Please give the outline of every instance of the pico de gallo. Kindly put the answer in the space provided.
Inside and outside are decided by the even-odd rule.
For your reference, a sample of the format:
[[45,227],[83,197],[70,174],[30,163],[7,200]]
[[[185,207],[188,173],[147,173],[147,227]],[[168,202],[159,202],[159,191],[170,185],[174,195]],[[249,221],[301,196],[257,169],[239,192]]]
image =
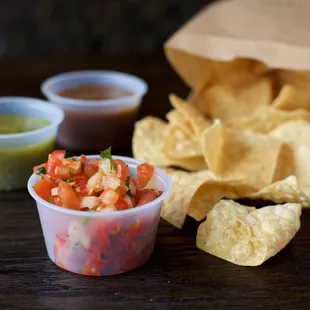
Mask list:
[[[128,165],[122,161],[111,157],[111,148],[100,153],[100,159],[88,159],[83,155],[79,158],[65,158],[65,151],[59,150],[55,151],[50,154],[46,163],[34,167],[34,172],[41,177],[34,187],[35,192],[43,199],[58,206],[69,209],[94,212],[119,211],[138,207],[152,201],[163,193],[159,190],[151,188],[153,183],[154,168],[151,164],[144,163],[137,166],[135,179],[131,174]],[[84,216],[74,216],[62,227],[57,225],[57,231],[53,232],[55,239],[53,245],[54,256],[53,261],[60,267],[69,271],[85,275],[96,276],[116,274],[132,270],[146,262],[151,255],[157,230],[160,213],[157,208],[149,208],[133,213],[125,213],[120,217],[88,217],[86,212]],[[55,219],[58,223],[62,222],[61,218]]]
[[137,174],[135,179],[131,174],[127,164],[121,160],[112,158],[111,147],[100,153],[100,159],[94,158],[88,160],[85,155],[81,155],[80,159],[74,158],[65,158],[65,150],[59,150],[53,151],[49,156],[47,162],[33,168],[33,172],[39,175],[40,179],[34,186],[35,192],[43,199],[53,204],[69,209],[75,210],[99,212],[124,210],[138,207],[152,201],[161,195],[162,191],[151,188],[146,187],[152,180],[154,173],[154,167],[147,163],[140,164],[137,168]]

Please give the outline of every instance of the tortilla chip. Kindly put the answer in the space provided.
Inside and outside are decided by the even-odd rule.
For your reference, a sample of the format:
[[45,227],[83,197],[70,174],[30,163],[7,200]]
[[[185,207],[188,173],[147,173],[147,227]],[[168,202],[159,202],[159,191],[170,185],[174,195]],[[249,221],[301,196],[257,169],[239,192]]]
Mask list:
[[290,111],[286,111],[274,108],[273,106],[267,106],[265,107],[261,107],[248,117],[241,118],[238,120],[232,121],[227,123],[227,127],[228,126],[235,129],[249,129],[256,132],[265,133],[269,132],[281,124],[288,121],[297,120],[310,120],[310,112],[300,109]]
[[283,144],[279,154],[277,165],[276,169],[274,173],[273,182],[276,182],[284,179],[295,173],[294,154],[293,150],[288,144],[284,143]]
[[176,125],[168,125],[163,145],[162,152],[167,156],[171,158],[178,158],[176,159],[189,158],[194,157],[203,156],[200,143],[198,139],[194,134],[189,134],[185,131],[184,131],[183,127]]
[[310,93],[309,84],[310,86],[310,71],[299,71],[275,70],[273,74],[277,85],[278,85],[278,91],[280,91],[284,85],[291,85],[294,87],[307,93]]
[[242,131],[225,127],[219,120],[216,120],[212,126],[204,131],[202,135],[202,145],[203,153],[209,168],[216,176],[226,179],[241,179],[246,180],[249,185],[259,189],[272,183],[280,151],[283,144],[280,140],[264,135],[250,131]]
[[293,154],[293,161],[294,173],[301,188],[301,190],[310,196],[310,177],[309,179],[310,171],[310,123],[306,121],[292,121],[290,122],[286,122],[279,126],[271,132],[270,131],[270,136],[274,137],[281,140],[286,143],[291,147]]
[[289,110],[304,109],[309,111],[310,109],[310,95],[303,91],[293,86],[289,85],[284,85],[279,94],[273,102],[272,105],[276,108],[284,110]]
[[276,203],[288,203],[286,202],[295,203],[300,203],[303,207],[310,208],[310,199],[299,187],[297,180],[295,176],[290,176],[285,179],[274,183],[262,189],[255,193],[249,195],[248,198],[255,199],[261,199],[275,202]]
[[166,171],[171,178],[172,186],[171,192],[164,202],[161,215],[164,219],[173,225],[178,228],[182,228],[187,214],[198,221],[202,220],[218,201],[224,197],[235,198],[246,195],[255,191],[242,180],[221,180],[215,177],[211,171],[205,170],[193,173],[171,169],[166,169]]
[[210,124],[200,112],[192,105],[188,103],[187,103],[180,98],[173,94],[169,95],[169,99],[172,105],[182,116],[185,119],[190,123],[193,129],[193,130],[197,136],[201,134],[206,128],[210,126]]
[[241,58],[230,61],[213,61],[212,65],[214,73],[214,79],[215,83],[219,83],[230,86],[233,89],[238,89],[243,88],[251,84],[257,80],[261,76],[271,70],[264,64],[260,62],[253,59],[239,59]]
[[168,166],[177,166],[185,169],[194,171],[204,169],[206,168],[206,163],[203,156],[181,159],[176,159],[170,158],[163,154],[161,150],[162,148],[164,139],[166,135],[167,129],[167,123],[159,119],[154,117],[148,116],[136,122],[132,142],[132,147],[134,158],[150,163],[154,165],[163,167]]
[[169,124],[178,126],[182,127],[183,131],[187,133],[189,135],[195,135],[195,133],[191,125],[178,111],[173,109],[167,113],[166,118],[169,122]]
[[204,93],[204,97],[197,103],[201,103],[197,107],[204,115],[208,115],[210,118],[214,119],[218,118],[224,122],[231,121],[245,116],[249,116],[262,106],[270,104],[273,98],[273,91],[271,81],[269,78],[264,77],[250,85],[237,89],[232,88],[226,85],[220,84],[216,84],[207,88]]
[[261,264],[284,248],[293,238],[300,228],[301,204],[287,203],[283,205],[268,206],[263,208],[258,209],[241,205],[233,201],[226,200],[222,200],[208,213],[206,221],[199,226],[196,239],[197,247],[206,252],[230,262],[234,264],[245,266],[257,266]]

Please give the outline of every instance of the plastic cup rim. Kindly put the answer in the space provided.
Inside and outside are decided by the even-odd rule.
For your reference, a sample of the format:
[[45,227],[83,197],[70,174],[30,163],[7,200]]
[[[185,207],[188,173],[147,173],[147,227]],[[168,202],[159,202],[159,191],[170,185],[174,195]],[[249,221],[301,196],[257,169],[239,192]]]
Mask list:
[[[161,169],[155,166],[155,174],[161,177],[165,187],[165,189],[161,195],[154,200],[145,204],[141,206],[125,210],[115,211],[97,212],[85,211],[73,210],[57,206],[53,204],[46,201],[37,195],[34,190],[33,186],[36,182],[33,181],[39,177],[33,173],[28,180],[27,184],[27,188],[29,193],[36,202],[39,203],[45,207],[57,212],[70,215],[83,217],[94,218],[101,218],[114,216],[119,217],[127,215],[134,214],[152,207],[161,202],[166,198],[170,191],[171,187],[171,182],[169,176]],[[130,166],[136,168],[140,164],[144,162],[130,157],[118,156],[111,156],[115,159],[119,159],[123,161]],[[86,155],[87,159],[100,158],[100,155]]]
[[[127,73],[119,71],[107,70],[79,70],[75,71],[71,71],[54,75],[50,77],[43,81],[40,88],[43,95],[47,98],[55,103],[62,104],[70,106],[84,107],[86,103],[88,107],[106,107],[112,105],[125,105],[129,101],[134,101],[143,97],[147,93],[148,89],[148,85],[146,81],[137,76]],[[112,99],[98,100],[76,99],[69,98],[61,96],[54,92],[49,89],[51,85],[59,83],[63,80],[73,79],[77,78],[90,76],[91,75],[96,75],[99,77],[102,75],[119,75],[130,79],[140,84],[141,91],[133,91],[134,94],[123,97]]]
[[0,134],[0,140],[9,140],[14,139],[25,138],[29,137],[33,135],[39,134],[49,130],[52,128],[60,125],[64,119],[64,111],[60,108],[54,105],[49,103],[48,101],[36,98],[29,97],[11,96],[6,96],[4,97],[0,97],[0,105],[9,102],[12,104],[19,104],[23,102],[26,103],[33,102],[37,102],[41,104],[43,104],[49,109],[54,110],[58,114],[58,118],[56,121],[52,121],[49,125],[42,128],[37,129],[25,132],[12,134]]

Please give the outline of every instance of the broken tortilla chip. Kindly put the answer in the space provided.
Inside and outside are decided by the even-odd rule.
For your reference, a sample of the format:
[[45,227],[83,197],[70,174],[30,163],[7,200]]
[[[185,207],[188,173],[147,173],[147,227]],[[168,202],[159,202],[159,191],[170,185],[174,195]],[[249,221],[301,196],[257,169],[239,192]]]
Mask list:
[[255,193],[249,195],[248,198],[253,199],[261,199],[275,202],[276,203],[288,203],[286,202],[295,203],[300,203],[303,207],[308,208],[310,207],[310,199],[299,187],[297,180],[295,176],[290,176],[285,179],[274,183],[262,189]]
[[169,99],[172,105],[182,116],[185,119],[190,123],[196,135],[199,136],[206,128],[210,126],[210,124],[202,114],[192,105],[184,101],[180,98],[177,96],[173,94],[169,95]]
[[169,122],[169,124],[178,126],[182,127],[183,131],[187,133],[189,135],[195,135],[195,133],[189,122],[176,110],[172,110],[167,113],[166,118]]
[[167,198],[165,199],[161,215],[164,219],[173,225],[178,228],[182,228],[187,214],[198,221],[202,220],[218,201],[224,197],[231,198],[235,198],[248,195],[250,193],[254,192],[254,189],[249,186],[242,180],[221,180],[215,177],[211,171],[207,170],[192,173],[173,169],[166,169],[166,171],[171,178],[172,188]]
[[168,125],[166,133],[163,144],[162,151],[165,155],[171,158],[178,158],[176,159],[189,158],[194,157],[203,156],[199,139],[193,134],[188,134],[188,132],[184,131],[183,127],[176,125]]
[[271,70],[266,65],[260,62],[253,59],[245,59],[239,58],[232,61],[212,61],[212,68],[214,72],[213,82],[223,84],[228,86],[232,89],[239,89],[247,86],[254,83],[260,77],[265,74]]
[[264,135],[245,130],[244,131],[228,128],[222,124],[220,120],[216,120],[212,126],[205,130],[201,137],[203,153],[209,168],[216,176],[225,179],[241,179],[246,180],[248,185],[258,189],[263,187],[272,183],[277,166],[278,157],[283,144],[280,140]]
[[296,71],[288,70],[290,71],[284,70],[274,70],[273,75],[278,88],[279,92],[283,86],[286,85],[291,85],[305,92],[310,94],[309,86],[310,84],[310,71]]
[[304,109],[309,111],[310,109],[310,95],[304,91],[297,88],[291,85],[284,85],[276,98],[272,103],[272,106],[279,109],[285,110],[289,110]]
[[206,221],[199,226],[196,239],[196,243],[198,248],[210,254],[218,257],[237,265],[246,266],[256,266],[260,265],[283,249],[293,238],[300,228],[301,205],[294,203],[287,203],[283,205],[268,206],[258,209],[251,207],[247,207],[230,200],[222,200],[208,213]]
[[270,136],[274,137],[288,144],[292,150],[293,154],[293,166],[294,168],[293,173],[296,177],[299,185],[301,189],[306,195],[310,196],[310,181],[309,177],[310,173],[310,123],[306,121],[293,121],[284,123],[276,128],[271,132],[270,131]]
[[206,168],[206,164],[205,160],[203,156],[189,158],[176,159],[170,158],[164,155],[161,151],[166,134],[167,130],[167,123],[159,119],[154,117],[148,116],[135,123],[135,127],[133,136],[132,145],[133,154],[135,158],[152,164],[156,166],[164,167],[167,166],[175,166],[192,171],[201,170]]
[[243,85],[243,87],[239,89],[234,89],[222,84],[216,84],[206,88],[201,99],[197,102],[198,106],[197,107],[203,114],[208,116],[213,119],[217,118],[224,122],[231,121],[243,117],[247,117],[256,111],[260,107],[270,104],[273,98],[273,91],[271,81],[269,78],[265,77],[248,86]]
[[260,108],[255,112],[249,116],[241,118],[238,120],[227,122],[226,125],[232,128],[237,129],[248,129],[257,132],[264,133],[268,133],[275,128],[281,124],[288,121],[297,120],[306,120],[310,121],[310,113],[302,109],[287,111],[278,109],[272,106],[266,106]]

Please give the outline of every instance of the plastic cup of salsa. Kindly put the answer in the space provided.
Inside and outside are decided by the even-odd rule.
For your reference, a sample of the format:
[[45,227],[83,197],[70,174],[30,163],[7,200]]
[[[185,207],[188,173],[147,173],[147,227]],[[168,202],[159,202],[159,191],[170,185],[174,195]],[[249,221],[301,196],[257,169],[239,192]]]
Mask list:
[[[115,275],[134,270],[138,268],[148,261],[152,253],[157,232],[161,209],[163,201],[169,192],[171,186],[169,177],[163,170],[156,168],[151,187],[164,191],[158,198],[144,205],[130,209],[118,211],[102,212],[78,211],[56,206],[40,198],[33,189],[34,184],[39,180],[38,176],[33,174],[28,181],[28,190],[31,196],[35,199],[39,215],[47,251],[49,258],[58,266],[68,271],[84,275],[99,276]],[[120,159],[128,165],[132,176],[136,177],[136,168],[141,162],[131,158],[116,156],[112,159]],[[88,159],[100,157],[98,156],[87,156]]]
[[114,148],[122,148],[130,145],[135,120],[144,95],[148,89],[146,82],[135,76],[125,73],[110,71],[72,71],[74,72],[63,73],[49,78],[42,83],[41,90],[48,100],[62,108],[65,112],[65,119],[60,128],[58,139],[59,144],[64,148],[74,151],[97,151],[99,142],[101,149],[110,146]]
[[59,108],[50,104],[46,101],[32,98],[20,97],[0,97],[0,190],[13,190],[26,188],[28,179],[34,165],[45,160],[54,147],[58,128],[64,117],[63,111]]

